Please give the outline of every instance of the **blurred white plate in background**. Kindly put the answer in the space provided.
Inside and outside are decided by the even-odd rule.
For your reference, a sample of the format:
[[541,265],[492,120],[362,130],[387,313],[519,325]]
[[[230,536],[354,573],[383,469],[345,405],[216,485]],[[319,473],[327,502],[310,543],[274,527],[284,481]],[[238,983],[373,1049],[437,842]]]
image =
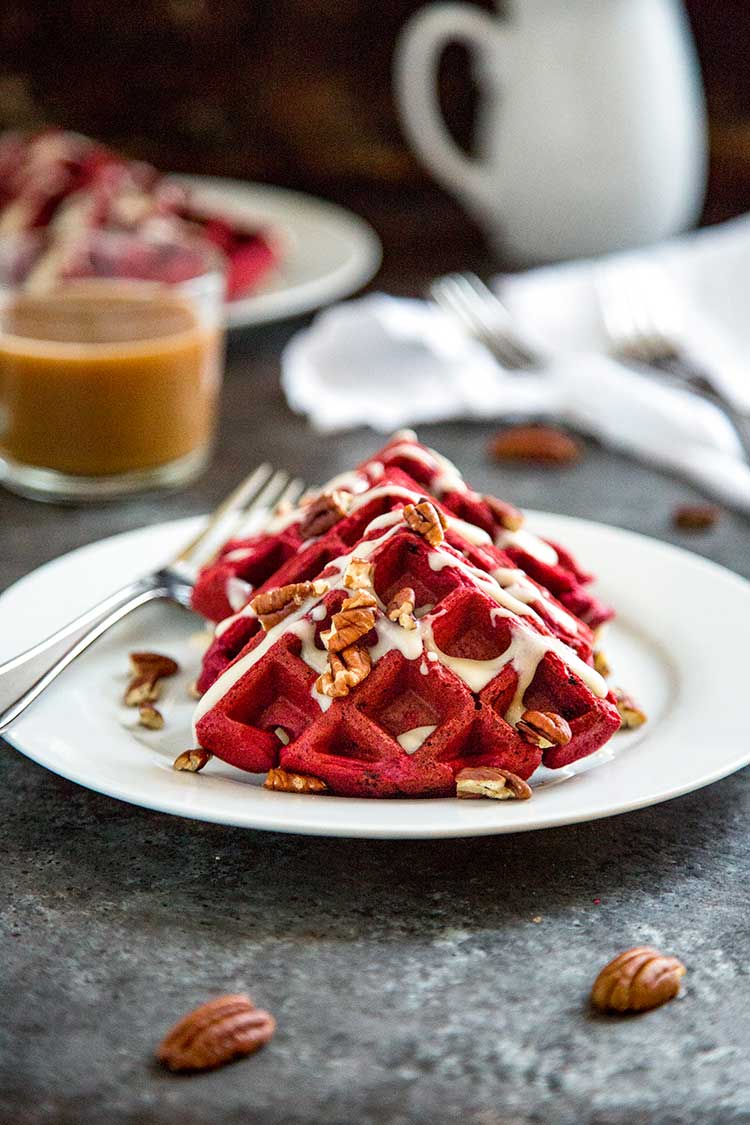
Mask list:
[[248,225],[269,228],[282,240],[282,260],[255,293],[228,303],[228,323],[231,328],[267,323],[306,313],[353,293],[367,283],[379,268],[383,251],[378,236],[365,221],[345,209],[315,197],[281,188],[219,177],[175,176],[177,180],[190,186],[198,201],[216,205],[222,213]]

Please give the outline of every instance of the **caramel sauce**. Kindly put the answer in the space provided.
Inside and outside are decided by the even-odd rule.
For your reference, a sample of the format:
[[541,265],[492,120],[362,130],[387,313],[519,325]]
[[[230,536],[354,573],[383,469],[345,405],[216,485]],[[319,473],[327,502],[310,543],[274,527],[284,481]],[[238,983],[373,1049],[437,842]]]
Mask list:
[[21,464],[82,476],[101,476],[151,468],[175,461],[207,444],[212,436],[221,362],[221,330],[202,326],[189,300],[149,283],[99,280],[69,283],[44,293],[17,293],[0,313],[0,453]]

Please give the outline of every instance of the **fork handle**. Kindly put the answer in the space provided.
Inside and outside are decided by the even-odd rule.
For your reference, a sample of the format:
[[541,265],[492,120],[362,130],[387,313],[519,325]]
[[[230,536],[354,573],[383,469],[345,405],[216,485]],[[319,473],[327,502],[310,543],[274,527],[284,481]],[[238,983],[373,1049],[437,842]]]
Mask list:
[[154,599],[167,596],[167,589],[154,577],[149,576],[125,586],[34,646],[0,665],[0,733],[8,729],[59,674],[109,628],[136,608]]
[[750,463],[750,433],[748,416],[734,406],[710,381],[701,369],[682,356],[660,358],[654,362],[654,366],[678,378],[682,384],[693,393],[719,408],[734,428],[746,459]]

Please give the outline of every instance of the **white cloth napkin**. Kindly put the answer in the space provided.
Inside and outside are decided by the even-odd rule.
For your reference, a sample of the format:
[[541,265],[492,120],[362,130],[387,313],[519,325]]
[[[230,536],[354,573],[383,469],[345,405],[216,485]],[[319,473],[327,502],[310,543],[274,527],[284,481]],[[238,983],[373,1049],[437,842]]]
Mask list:
[[375,294],[329,308],[288,344],[282,359],[282,382],[291,408],[308,415],[315,428],[328,432],[366,425],[384,432],[407,425],[457,418],[552,417],[594,436],[613,447],[680,474],[731,505],[750,511],[750,473],[732,426],[715,407],[657,377],[637,372],[608,357],[594,281],[596,270],[629,262],[656,265],[667,278],[672,298],[683,306],[682,341],[687,355],[706,369],[738,406],[750,408],[750,220],[750,215],[643,251],[548,267],[498,279],[498,286],[525,337],[549,358],[539,372],[513,372],[503,369],[481,345],[470,339],[452,318],[427,302]]

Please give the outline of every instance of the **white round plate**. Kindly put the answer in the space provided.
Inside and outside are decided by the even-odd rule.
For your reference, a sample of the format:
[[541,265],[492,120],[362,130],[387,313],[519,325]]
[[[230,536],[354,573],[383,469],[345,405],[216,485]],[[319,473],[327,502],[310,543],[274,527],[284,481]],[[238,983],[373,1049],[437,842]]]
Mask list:
[[308,195],[276,187],[218,177],[180,176],[175,178],[192,188],[197,200],[216,207],[224,214],[252,226],[267,227],[280,238],[282,250],[280,264],[255,293],[229,302],[227,307],[229,327],[240,327],[266,323],[306,313],[353,293],[373,277],[381,262],[382,247],[373,229],[362,219],[341,207]]
[[[530,513],[530,527],[565,543],[601,576],[599,593],[618,607],[618,621],[607,628],[606,649],[619,683],[627,686],[649,714],[649,723],[636,732],[620,733],[579,771],[566,770],[535,779],[536,792],[528,802],[459,801],[454,799],[371,800],[305,796],[265,791],[257,778],[213,760],[200,776],[172,770],[174,756],[191,745],[188,684],[196,675],[201,653],[200,622],[188,612],[168,605],[153,605],[138,612],[99,642],[62,676],[10,731],[9,741],[25,754],[54,772],[104,794],[164,812],[230,825],[318,835],[400,838],[460,837],[531,830],[595,819],[662,802],[718,780],[750,762],[744,702],[747,689],[744,645],[750,633],[750,584],[723,568],[665,544],[628,532],[567,517]],[[163,561],[198,525],[191,518],[137,530],[87,546],[47,564],[14,585],[0,599],[0,661],[15,654],[142,571]],[[182,671],[168,686],[161,707],[168,722],[162,733],[128,728],[133,714],[118,705],[127,676],[127,653],[135,648],[155,649],[177,657]]]

